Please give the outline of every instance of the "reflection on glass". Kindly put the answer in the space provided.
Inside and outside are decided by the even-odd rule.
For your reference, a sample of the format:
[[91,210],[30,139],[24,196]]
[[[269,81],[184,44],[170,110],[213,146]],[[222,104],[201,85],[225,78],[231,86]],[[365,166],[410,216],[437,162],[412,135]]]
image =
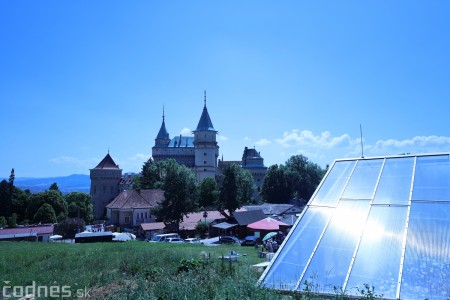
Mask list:
[[346,188],[342,198],[349,199],[372,199],[374,191],[379,175],[383,161],[383,159],[373,159],[369,160],[359,160]]
[[271,287],[284,290],[292,290],[296,287],[297,283],[312,252],[331,215],[333,209],[325,207],[310,207],[305,212],[301,220],[295,228],[290,238],[280,251],[282,251],[272,266],[264,280],[263,285],[267,287]]
[[450,200],[450,162],[449,155],[440,155],[436,156],[426,156],[417,158],[416,169],[414,181],[414,188],[412,198],[414,200],[435,200],[439,201],[444,200]]
[[404,233],[406,226],[407,206],[398,206],[394,207],[384,206],[373,206],[370,212],[364,232],[346,288],[347,293],[351,295],[359,295],[358,289],[364,289],[364,284],[368,284],[375,287],[377,294],[382,294],[386,298],[396,298],[397,284],[400,268],[400,263],[402,252],[402,244]]
[[304,283],[306,279],[313,284],[321,284],[320,289],[325,292],[333,292],[334,287],[342,288],[345,280],[355,248],[364,226],[368,211],[370,201],[364,200],[341,200],[338,205],[313,258],[302,280],[302,285],[298,288],[302,291],[305,287]]
[[412,173],[414,165],[414,157],[407,157],[403,158],[394,158],[386,159],[375,195],[374,200],[374,204],[408,204],[410,191],[411,187]]
[[450,295],[450,202],[418,203],[413,201],[411,208],[404,264],[403,269],[403,276],[401,285],[400,298],[405,299],[443,299],[447,300]]
[[312,206],[313,205],[336,206],[338,202],[339,198],[355,164],[356,161],[337,161],[333,166],[330,172],[329,172],[320,189],[317,193],[312,202]]

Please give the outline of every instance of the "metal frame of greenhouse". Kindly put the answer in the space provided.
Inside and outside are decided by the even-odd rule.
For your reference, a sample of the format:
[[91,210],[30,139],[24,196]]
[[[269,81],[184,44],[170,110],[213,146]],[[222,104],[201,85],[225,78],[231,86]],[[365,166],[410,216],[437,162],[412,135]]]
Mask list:
[[450,299],[450,153],[431,154],[345,159],[335,160],[270,264],[259,280],[260,286],[285,291],[312,291],[322,296],[341,294],[351,297],[361,295],[361,291],[370,292],[382,299]]

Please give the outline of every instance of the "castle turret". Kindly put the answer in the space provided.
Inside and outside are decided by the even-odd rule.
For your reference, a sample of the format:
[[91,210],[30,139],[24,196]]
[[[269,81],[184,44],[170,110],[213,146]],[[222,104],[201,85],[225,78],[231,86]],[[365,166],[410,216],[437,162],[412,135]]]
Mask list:
[[164,107],[163,109],[162,124],[159,131],[157,136],[155,140],[155,147],[167,147],[170,141],[169,134],[166,128],[165,123],[165,118]]
[[206,103],[206,90],[204,96],[204,106],[203,111],[196,129],[194,132],[195,161],[195,173],[199,182],[208,177],[215,179],[217,166],[217,161],[219,154],[219,147],[216,140],[217,132],[214,128],[207,110]]
[[122,177],[122,170],[115,163],[108,151],[108,153],[98,165],[94,169],[90,169],[90,175],[91,183],[90,194],[92,198],[94,218],[99,219],[103,219],[105,215],[105,206],[115,198],[119,193],[119,183]]

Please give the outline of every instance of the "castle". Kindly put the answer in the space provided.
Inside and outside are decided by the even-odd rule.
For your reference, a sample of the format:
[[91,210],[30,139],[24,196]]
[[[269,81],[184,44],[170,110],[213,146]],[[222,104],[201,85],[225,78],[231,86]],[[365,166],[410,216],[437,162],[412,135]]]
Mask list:
[[[206,178],[213,178],[220,186],[223,171],[227,165],[234,163],[249,171],[253,175],[255,189],[253,198],[257,200],[264,177],[267,172],[267,168],[264,164],[264,160],[256,150],[245,147],[241,161],[230,161],[218,160],[219,154],[219,146],[217,142],[217,137],[218,131],[215,130],[208,112],[206,104],[206,91],[204,97],[204,106],[200,119],[196,128],[193,132],[194,136],[176,136],[171,139],[166,128],[164,111],[163,109],[162,123],[152,148],[152,157],[155,162],[170,158],[174,159],[179,163],[191,168],[195,174],[199,183]],[[132,180],[131,176],[122,176],[122,170],[115,163],[108,151],[108,153],[102,161],[94,168],[90,170],[91,186],[90,193],[92,197],[95,218],[102,219],[105,214],[105,206],[110,202],[122,191],[132,187]]]

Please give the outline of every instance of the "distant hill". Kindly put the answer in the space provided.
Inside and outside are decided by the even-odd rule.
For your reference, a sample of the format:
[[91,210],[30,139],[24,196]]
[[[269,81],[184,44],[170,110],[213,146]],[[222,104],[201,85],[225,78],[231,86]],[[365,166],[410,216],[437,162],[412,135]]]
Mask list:
[[24,190],[29,189],[32,193],[36,193],[48,190],[51,185],[56,182],[61,192],[66,193],[75,192],[79,192],[90,193],[90,175],[74,174],[69,176],[59,177],[37,178],[15,178],[14,185]]

